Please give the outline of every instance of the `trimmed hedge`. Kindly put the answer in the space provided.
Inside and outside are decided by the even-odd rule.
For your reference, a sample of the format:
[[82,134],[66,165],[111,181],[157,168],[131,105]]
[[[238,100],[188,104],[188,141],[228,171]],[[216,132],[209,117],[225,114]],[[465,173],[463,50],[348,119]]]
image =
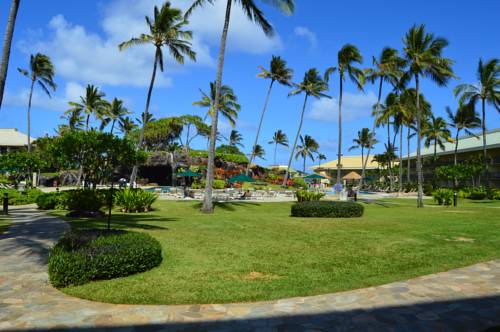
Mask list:
[[53,192],[51,193],[45,193],[38,196],[36,200],[36,204],[37,204],[39,209],[46,210],[52,210],[60,207],[61,205],[61,193],[57,192]]
[[295,217],[316,217],[339,218],[361,217],[363,215],[364,209],[363,205],[353,202],[342,202],[320,201],[310,201],[308,202],[302,202],[292,205],[291,210],[291,215]]
[[48,265],[49,279],[53,286],[59,288],[68,286],[85,284],[93,280],[100,280],[116,278],[146,271],[158,266],[162,260],[161,246],[159,242],[148,234],[113,230],[109,231],[101,230],[87,230],[83,231],[71,231],[65,234],[51,250]]
[[8,193],[9,199],[9,205],[20,205],[31,204],[36,202],[38,196],[42,194],[42,191],[36,188],[30,188],[22,191],[19,191],[15,189],[0,189],[0,197],[4,198],[3,197],[4,193]]

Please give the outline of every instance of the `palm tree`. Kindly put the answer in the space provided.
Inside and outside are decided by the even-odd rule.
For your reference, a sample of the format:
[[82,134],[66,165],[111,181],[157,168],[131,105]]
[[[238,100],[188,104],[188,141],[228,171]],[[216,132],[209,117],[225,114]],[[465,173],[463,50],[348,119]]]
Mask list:
[[304,115],[308,99],[310,96],[318,99],[323,98],[332,98],[324,93],[328,90],[328,78],[332,71],[332,69],[327,70],[323,78],[318,73],[317,69],[314,68],[309,70],[305,73],[303,81],[297,85],[295,89],[290,92],[288,96],[295,96],[304,93],[304,101],[300,118],[299,124],[293,146],[291,150],[290,157],[288,163],[287,168],[283,182],[283,186],[286,186],[292,161],[297,144],[298,139],[300,135],[303,123]]
[[140,117],[137,117],[135,120],[138,124],[142,126],[143,124],[147,124],[148,123],[156,120],[154,117],[154,115],[150,113],[147,113],[147,115],[143,112],[142,112]]
[[489,171],[486,142],[486,103],[493,105],[500,113],[500,66],[499,59],[492,59],[483,64],[482,58],[480,59],[478,64],[477,75],[478,82],[475,84],[462,84],[456,87],[454,91],[456,96],[460,95],[460,103],[476,103],[481,100],[482,118],[483,153],[484,171],[486,182],[486,186],[489,187]]
[[274,134],[272,140],[267,143],[270,144],[274,144],[274,165],[277,165],[277,161],[276,157],[277,151],[277,146],[280,145],[287,147],[289,146],[288,143],[288,138],[286,134],[281,130],[277,130]]
[[84,113],[86,117],[85,124],[85,130],[89,130],[89,124],[90,116],[93,115],[99,117],[99,114],[104,114],[107,110],[109,103],[102,98],[106,95],[103,92],[99,91],[98,87],[88,84],[86,88],[85,96],[80,96],[80,103],[74,102],[68,102],[71,107],[65,114],[69,114],[75,112]]
[[125,136],[133,130],[137,128],[137,124],[134,121],[134,120],[127,116],[119,119],[119,124],[118,122],[120,132],[122,132]]
[[123,105],[123,101],[116,98],[114,98],[111,103],[108,103],[107,108],[104,112],[100,113],[98,117],[101,121],[100,131],[101,131],[110,123],[112,124],[110,129],[110,133],[113,134],[115,123],[120,121],[124,116],[131,113]]
[[3,45],[1,62],[0,67],[0,110],[2,105],[4,91],[8,68],[11,47],[13,36],[14,28],[18,10],[20,4],[20,0],[12,0],[8,18],[4,41]]
[[375,134],[374,132],[370,132],[369,128],[362,128],[362,130],[358,132],[358,137],[354,139],[353,140],[354,145],[349,148],[349,151],[360,148],[361,149],[362,167],[364,168],[366,164],[367,164],[365,159],[364,158],[364,149],[371,149],[378,142],[375,138]]
[[437,157],[437,146],[439,146],[441,150],[444,150],[445,148],[443,143],[452,141],[451,138],[451,134],[448,128],[448,125],[444,119],[444,118],[431,115],[429,121],[423,134],[425,137],[424,145],[426,148],[430,147],[431,143],[434,143],[434,151],[433,155],[434,167],[435,168]]
[[[266,35],[273,35],[273,29],[271,24],[267,21],[262,12],[257,6],[254,0],[227,0],[224,23],[222,32],[218,58],[216,81],[216,88],[214,109],[219,110],[219,97],[222,91],[222,78],[226,45],[228,33],[231,14],[231,9],[233,2],[238,3],[242,8],[248,19],[260,26]],[[212,187],[214,176],[214,167],[216,139],[218,131],[218,112],[214,112],[211,116],[211,125],[210,142],[208,152],[208,156],[207,175],[205,193],[202,211],[206,213],[213,213],[212,191]],[[274,0],[269,2],[287,14],[291,14],[294,10],[294,0]],[[213,4],[214,0],[195,0],[186,13],[186,18],[198,7],[200,7],[208,3]]]
[[[236,121],[241,107],[238,103],[238,99],[234,92],[232,88],[224,84],[221,88],[221,92],[218,104],[217,102],[219,111],[223,117],[227,119],[230,124],[233,128],[236,126]],[[215,82],[210,82],[210,94],[207,94],[200,89],[202,95],[202,99],[192,103],[195,105],[208,108],[205,118],[206,119],[209,115],[211,118],[216,108],[215,98],[216,94],[216,86]]]
[[243,147],[243,144],[241,143],[243,139],[243,136],[238,131],[233,129],[230,134],[229,137],[229,145],[232,146],[236,147],[238,146]]
[[18,68],[18,71],[23,75],[29,78],[31,83],[28,102],[27,121],[27,136],[28,152],[31,152],[31,143],[30,139],[31,125],[30,119],[31,113],[32,96],[35,82],[37,83],[44,92],[51,98],[49,88],[54,92],[56,88],[56,85],[53,80],[54,72],[54,67],[49,57],[38,52],[36,55],[31,55],[30,60],[30,65],[29,70]]
[[[148,115],[151,96],[158,66],[163,73],[164,65],[163,47],[167,47],[169,53],[178,63],[183,64],[185,60],[185,56],[189,57],[192,61],[196,61],[196,54],[191,48],[191,43],[188,41],[192,39],[192,32],[182,29],[189,23],[183,16],[181,10],[176,8],[172,8],[170,2],[166,1],[159,10],[157,6],[154,7],[154,14],[152,18],[147,15],[145,19],[149,29],[149,33],[142,34],[138,37],[133,38],[119,45],[119,50],[124,50],[132,46],[149,44],[154,46],[155,52],[153,63],[153,70],[147,96],[145,109],[143,119],[147,119]],[[144,132],[146,123],[142,123],[138,146],[141,149],[144,139]],[[134,183],[137,175],[137,165],[135,165],[130,178],[130,183]]]
[[450,78],[454,77],[451,66],[453,62],[449,59],[442,56],[444,48],[448,45],[448,41],[443,38],[437,38],[432,34],[426,33],[424,25],[419,26],[413,26],[406,34],[403,40],[404,46],[403,52],[409,68],[408,73],[415,79],[416,101],[417,147],[417,178],[418,190],[417,207],[423,207],[423,180],[421,154],[421,142],[422,138],[421,123],[421,113],[419,97],[420,95],[420,78],[429,77],[440,86],[445,86],[448,82]]
[[321,167],[321,162],[325,160],[327,160],[327,159],[326,155],[319,153],[318,154],[318,167]]
[[[270,82],[264,105],[263,109],[261,113],[259,124],[258,126],[254,143],[254,146],[257,145],[265,113],[267,108],[273,85],[276,81],[277,83],[287,86],[291,86],[291,82],[293,74],[293,70],[287,67],[287,62],[278,56],[273,56],[270,65],[270,69],[268,70],[260,66],[261,72],[257,76],[263,78],[270,79]],[[247,176],[250,169],[251,163],[253,159],[253,155],[251,155],[249,162],[246,169],[246,174]]]
[[[481,120],[478,114],[475,109],[475,104],[471,103],[465,104],[461,103],[455,113],[447,106],[446,111],[450,122],[448,123],[450,127],[455,128],[456,132],[455,137],[454,166],[457,166],[458,162],[457,157],[459,141],[459,136],[461,131],[463,130],[469,135],[477,136],[470,131],[481,126]],[[456,178],[454,180],[455,187],[459,185]]]
[[[339,83],[339,95],[338,106],[339,110],[338,123],[338,151],[337,174],[337,184],[341,184],[341,172],[342,166],[341,162],[342,156],[342,109],[343,85],[347,76],[356,85],[359,90],[363,90],[363,86],[365,82],[365,76],[363,71],[353,65],[357,63],[361,64],[363,60],[362,56],[357,47],[351,44],[345,44],[338,53],[338,61]],[[336,68],[330,68],[328,72],[333,72]]]
[[265,157],[265,151],[261,145],[258,144],[253,147],[252,154],[256,157],[265,160],[264,155]]
[[[374,84],[378,81],[378,95],[374,113],[378,116],[379,108],[381,102],[383,85],[384,82],[392,84],[394,86],[402,86],[407,82],[403,77],[402,69],[405,65],[405,60],[400,57],[397,50],[386,46],[382,51],[378,59],[374,57],[372,59],[372,63],[373,67],[366,70],[365,75],[367,80]],[[367,155],[365,162],[362,166],[362,173],[360,181],[360,186],[362,186],[365,175],[366,168],[371,152],[371,147],[368,147]],[[372,134],[375,135],[378,120],[376,115],[372,127]]]
[[306,134],[304,138],[301,134],[300,139],[300,143],[297,147],[297,151],[295,157],[296,161],[300,157],[304,158],[303,159],[303,171],[305,174],[306,168],[306,160],[308,156],[313,162],[315,160],[314,156],[317,152],[319,148],[319,144],[310,136]]
[[80,111],[76,109],[72,109],[71,111],[67,112],[66,111],[62,117],[61,115],[61,118],[66,119],[68,122],[67,128],[70,130],[80,130],[83,125],[84,121],[84,117],[82,116]]

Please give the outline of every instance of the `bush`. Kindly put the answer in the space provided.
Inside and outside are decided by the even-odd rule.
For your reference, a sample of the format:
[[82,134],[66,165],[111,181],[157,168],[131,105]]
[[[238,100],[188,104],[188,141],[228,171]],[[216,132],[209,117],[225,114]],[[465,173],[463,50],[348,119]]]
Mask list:
[[293,183],[294,184],[292,184],[294,188],[301,188],[306,189],[308,186],[304,179],[299,177],[297,177],[292,179]]
[[[224,189],[226,186],[226,181],[224,180],[213,179],[213,189]],[[194,182],[191,186],[192,189],[204,189],[205,187],[206,182],[207,181],[203,180],[200,182]]]
[[310,202],[302,202],[294,204],[291,209],[291,215],[295,217],[318,217],[341,218],[361,217],[364,211],[364,207],[361,204],[353,202],[342,202],[320,201],[312,201]]
[[48,265],[49,279],[53,286],[58,288],[73,285],[80,285],[90,281],[116,278],[146,271],[159,265],[162,261],[161,246],[158,241],[147,234],[131,232],[115,231],[85,230],[87,231],[72,231],[65,234],[51,250]]
[[61,205],[66,209],[70,211],[88,211],[92,212],[99,211],[107,205],[108,199],[108,190],[75,189],[77,190],[69,190],[62,193],[61,201]]
[[432,196],[434,189],[432,184],[430,183],[424,183],[423,186],[423,194],[427,196]]
[[496,200],[500,200],[500,189],[496,189],[498,190],[493,190],[492,195],[492,199]]
[[36,204],[37,204],[39,209],[46,210],[51,210],[59,208],[63,208],[61,199],[62,197],[61,193],[57,192],[53,192],[51,193],[45,193],[38,196],[36,200]]
[[482,200],[486,198],[487,196],[487,192],[481,189],[477,188],[471,191],[469,197],[472,200]]
[[23,191],[19,191],[15,189],[0,189],[0,195],[3,200],[4,193],[7,193],[9,197],[9,205],[19,205],[32,204],[36,202],[37,197],[43,193],[41,190],[34,188],[30,189],[26,189]]
[[320,192],[315,192],[304,190],[298,190],[295,194],[297,198],[298,202],[313,201],[319,201],[323,196],[324,198],[325,194]]
[[128,188],[126,189],[117,191],[115,194],[115,204],[122,208],[122,211],[127,213],[134,212],[147,212],[151,210],[151,207],[158,197],[157,194],[139,189],[132,189]]
[[442,188],[435,191],[434,190],[433,196],[434,200],[440,205],[450,206],[452,203],[454,194],[453,190],[444,188]]

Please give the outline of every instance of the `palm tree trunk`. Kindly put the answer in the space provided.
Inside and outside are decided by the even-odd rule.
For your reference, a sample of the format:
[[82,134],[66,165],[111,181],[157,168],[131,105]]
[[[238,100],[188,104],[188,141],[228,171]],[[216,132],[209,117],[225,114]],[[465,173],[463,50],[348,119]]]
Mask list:
[[388,165],[389,183],[390,187],[389,191],[392,192],[393,190],[393,182],[392,163],[392,153],[391,142],[390,123],[390,116],[387,121],[387,125],[388,143],[387,149],[388,161]]
[[411,128],[410,124],[408,124],[407,139],[407,183],[410,184],[411,182],[411,167],[410,154],[411,136]]
[[[364,146],[365,145],[361,144],[361,157],[362,165],[364,165]],[[360,179],[360,183],[359,183],[361,186],[361,180],[363,179]]]
[[212,197],[214,173],[215,148],[217,135],[217,126],[219,107],[219,101],[221,92],[223,68],[224,65],[225,51],[230,20],[232,0],[227,0],[225,18],[221,39],[218,60],[216,83],[216,88],[213,114],[211,115],[212,121],[208,154],[208,160],[205,192],[203,204],[201,211],[205,213],[213,213],[213,206]]
[[487,156],[487,152],[486,127],[486,122],[485,103],[485,99],[482,99],[482,125],[483,147],[483,155],[484,171],[485,185],[488,190],[490,185],[489,182],[489,168]]
[[287,168],[283,182],[283,186],[286,186],[288,180],[291,164],[298,140],[300,135],[303,122],[304,115],[308,98],[308,94],[306,94],[305,97],[303,106],[302,110],[298,129],[290,155],[288,163]]
[[87,114],[86,121],[86,131],[88,131],[89,124],[90,114],[91,113]]
[[[138,145],[138,149],[141,149],[143,144],[144,138],[145,127],[147,123],[149,106],[154,85],[157,70],[158,58],[161,54],[159,48],[157,48],[154,60],[153,70],[147,96],[146,104],[144,114],[143,113],[142,125],[140,133]],[[130,178],[130,185],[133,186],[136,181],[138,168],[138,165],[134,165]]]
[[30,120],[31,116],[32,96],[34,87],[35,79],[36,78],[32,78],[30,89],[28,104],[27,119],[27,139],[28,153],[31,153],[31,122]]
[[[376,115],[375,116],[372,127],[372,134],[375,136],[376,125],[377,121],[378,113],[381,99],[383,83],[383,79],[381,76],[379,84],[379,88],[377,102],[375,108]],[[367,155],[365,161],[362,166],[362,173],[360,181],[360,188],[362,187],[365,175],[368,160],[371,152],[372,146],[371,141],[370,144],[368,148]]]
[[0,109],[1,109],[3,98],[5,85],[8,69],[12,39],[18,10],[20,2],[20,0],[12,0],[5,34],[2,52],[2,58],[0,66]]
[[255,148],[258,143],[258,140],[261,129],[263,122],[264,116],[267,109],[267,108],[271,93],[274,82],[274,80],[271,80],[266,97],[263,109],[261,113],[259,124],[256,135],[254,143],[252,148],[252,152],[250,156],[249,162],[248,162],[245,174],[248,176],[249,170],[250,170],[250,166],[255,156],[254,154]]
[[403,123],[400,124],[399,135],[399,146],[400,150],[399,161],[399,192],[402,193],[403,191],[403,163],[402,159],[403,155]]
[[[457,155],[459,140],[459,135],[460,129],[457,129],[455,142],[454,159],[454,163],[455,169],[458,163],[457,159]],[[458,180],[456,176],[454,176],[454,185],[456,189],[458,186]]]
[[342,111],[341,113],[342,108],[343,88],[343,76],[341,73],[340,77],[340,81],[339,85],[340,89],[339,100],[339,105],[338,126],[338,152],[337,173],[337,185],[341,185],[341,171],[342,165],[341,167],[342,151]]
[[277,153],[277,145],[279,144],[275,143],[274,154],[274,165],[277,165],[277,159],[276,161],[277,157],[276,159]]
[[304,155],[303,162],[303,173],[307,172],[306,171],[306,155]]
[[417,200],[417,207],[420,208],[424,207],[423,200],[423,180],[421,154],[421,141],[422,137],[421,126],[421,115],[419,95],[420,91],[419,78],[418,74],[415,74],[416,94],[416,99],[417,121],[417,158],[416,162],[417,172],[417,185],[418,189]]
[[113,119],[112,124],[110,131],[110,134],[113,134],[114,127],[115,125],[116,119]]

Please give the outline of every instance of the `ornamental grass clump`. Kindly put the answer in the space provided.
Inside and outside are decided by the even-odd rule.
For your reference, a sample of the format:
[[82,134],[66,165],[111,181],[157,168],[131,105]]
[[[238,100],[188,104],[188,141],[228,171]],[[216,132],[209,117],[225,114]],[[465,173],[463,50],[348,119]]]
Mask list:
[[150,211],[153,203],[157,200],[158,196],[157,194],[139,189],[132,189],[128,188],[126,189],[117,191],[115,194],[115,204],[121,208],[122,212],[128,213],[139,212],[146,212]]
[[296,197],[298,202],[314,201],[318,201],[325,196],[325,194],[320,192],[309,191],[305,190],[298,190],[295,194]]
[[454,194],[453,190],[444,188],[441,188],[434,191],[433,194],[434,201],[436,201],[438,205],[450,206],[452,203]]

